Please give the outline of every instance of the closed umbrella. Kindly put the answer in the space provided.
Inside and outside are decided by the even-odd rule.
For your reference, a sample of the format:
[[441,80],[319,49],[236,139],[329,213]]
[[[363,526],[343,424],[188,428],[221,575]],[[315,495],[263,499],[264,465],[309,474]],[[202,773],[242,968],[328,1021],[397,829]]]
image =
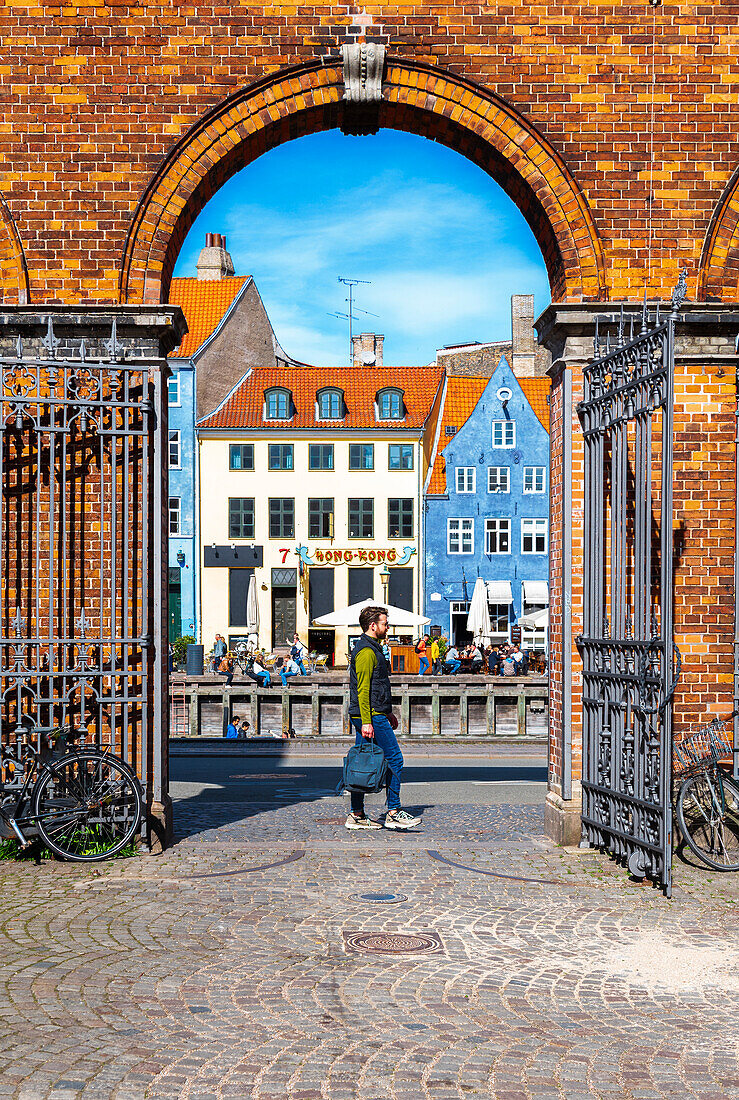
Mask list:
[[489,612],[487,592],[487,584],[479,577],[476,581],[468,614],[467,628],[477,642],[489,640],[492,632]]
[[258,642],[259,624],[259,613],[256,580],[253,572],[249,581],[249,585],[247,594],[246,621],[247,624],[246,629],[248,635],[255,635]]
[[391,605],[383,604],[378,604],[376,600],[369,598],[315,619],[315,624],[319,626],[354,626],[359,624],[359,616],[364,607],[371,606],[383,606],[387,609],[389,625],[396,628],[421,626],[429,623],[431,619]]

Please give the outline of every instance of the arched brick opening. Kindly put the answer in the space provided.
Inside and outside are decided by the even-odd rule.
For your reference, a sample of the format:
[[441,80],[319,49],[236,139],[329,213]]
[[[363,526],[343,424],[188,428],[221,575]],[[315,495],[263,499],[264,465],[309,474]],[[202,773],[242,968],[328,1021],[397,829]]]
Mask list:
[[[499,98],[466,81],[427,66],[391,59],[388,63],[379,125],[414,133],[439,141],[476,162],[500,184],[522,211],[539,243],[549,274],[553,300],[604,300],[608,297],[601,244],[586,199],[553,148],[536,129]],[[165,301],[177,254],[193,221],[208,200],[232,175],[266,151],[291,139],[339,126],[343,115],[343,79],[341,66],[316,63],[275,74],[229,97],[207,114],[174,148],[143,195],[129,230],[120,270],[119,293],[120,302]]]
[[0,194],[0,299],[8,304],[26,305],[30,302],[29,281],[24,250],[15,223],[4,198]]
[[735,301],[739,296],[739,166],[730,179],[713,214],[704,243],[700,264],[697,293],[699,301]]

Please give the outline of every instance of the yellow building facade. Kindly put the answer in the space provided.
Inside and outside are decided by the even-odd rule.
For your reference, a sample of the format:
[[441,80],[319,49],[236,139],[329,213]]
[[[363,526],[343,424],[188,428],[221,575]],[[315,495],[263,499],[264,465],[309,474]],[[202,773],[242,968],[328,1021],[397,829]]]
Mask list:
[[254,575],[258,600],[260,645],[268,651],[285,647],[295,630],[310,650],[328,654],[331,664],[346,665],[350,637],[359,633],[359,627],[321,627],[315,620],[368,597],[423,614],[423,486],[427,470],[428,432],[438,401],[443,373],[437,366],[402,368],[364,364],[338,371],[308,366],[251,370],[220,407],[198,424],[199,509],[202,640],[208,650],[217,632],[223,634],[232,649],[246,634],[248,581]]

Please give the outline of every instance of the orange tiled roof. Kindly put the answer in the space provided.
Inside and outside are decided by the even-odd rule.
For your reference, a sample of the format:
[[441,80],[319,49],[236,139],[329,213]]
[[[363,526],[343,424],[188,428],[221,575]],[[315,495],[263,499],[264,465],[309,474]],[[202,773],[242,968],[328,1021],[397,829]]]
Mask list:
[[[433,470],[427,491],[432,496],[446,493],[446,466],[442,451],[450,443],[450,437],[445,433],[447,425],[456,427],[458,432],[474,410],[490,380],[490,377],[464,376],[450,376],[447,380],[447,392],[441,422]],[[546,400],[550,387],[549,378],[517,378],[519,383],[535,414],[545,428],[549,433],[549,407]]]
[[[220,408],[199,422],[201,428],[261,428],[268,427],[298,429],[324,427],[351,429],[385,429],[392,426],[417,429],[423,426],[429,414],[443,374],[443,368],[436,366],[399,367],[395,366],[331,368],[307,366],[281,368],[256,367],[244,378]],[[397,387],[403,391],[406,414],[404,421],[376,421],[374,404],[377,391],[387,387]],[[317,421],[315,413],[316,393],[329,385],[341,389],[345,397],[346,415],[342,421]],[[273,387],[283,387],[291,391],[295,410],[290,421],[263,421],[264,392]]]
[[219,280],[200,280],[196,278],[174,278],[171,282],[169,297],[170,304],[179,305],[185,314],[189,330],[179,348],[175,350],[171,358],[187,358],[194,354],[213,332],[231,305],[238,292],[248,280],[247,277],[225,277]]
[[535,414],[548,434],[550,430],[550,408],[547,402],[551,384],[548,377],[537,377],[535,378],[519,378],[518,381]]

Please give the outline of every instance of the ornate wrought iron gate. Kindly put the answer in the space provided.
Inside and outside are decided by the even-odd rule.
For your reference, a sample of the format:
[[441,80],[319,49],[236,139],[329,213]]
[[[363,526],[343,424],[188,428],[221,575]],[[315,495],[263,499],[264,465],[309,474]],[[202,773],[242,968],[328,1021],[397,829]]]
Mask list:
[[150,713],[152,562],[152,469],[158,466],[151,371],[162,364],[131,353],[117,338],[115,321],[107,326],[108,339],[85,340],[49,318],[45,338],[18,339],[0,355],[0,568],[2,572],[2,604],[0,608],[0,734],[4,741],[66,723],[84,728],[88,741],[111,745],[136,767],[146,786]]
[[672,621],[672,511],[674,331],[677,312],[685,293],[682,277],[666,320],[642,311],[640,331],[634,334],[634,317],[602,318],[596,325],[594,360],[586,367],[584,398],[578,408],[585,440],[584,634],[577,640],[583,660],[583,840],[625,860],[631,873],[652,877],[671,893],[671,696],[674,691]]

